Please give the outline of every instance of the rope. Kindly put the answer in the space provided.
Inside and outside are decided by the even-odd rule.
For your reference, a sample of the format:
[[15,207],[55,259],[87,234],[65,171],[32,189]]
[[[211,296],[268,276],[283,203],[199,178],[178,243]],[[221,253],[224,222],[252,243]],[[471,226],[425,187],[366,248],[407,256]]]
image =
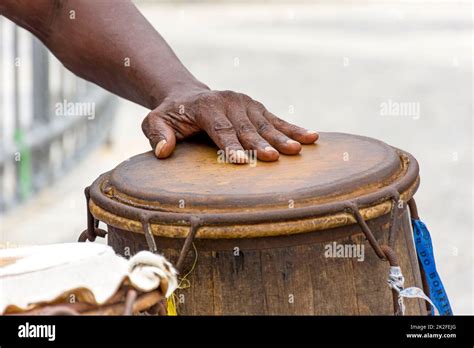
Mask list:
[[[198,257],[198,251],[193,241],[192,245],[195,253],[195,256],[193,264],[190,270],[181,278],[177,288],[181,290],[186,289],[191,287],[191,284],[188,278],[188,277],[194,270],[197,263]],[[170,316],[177,316],[176,295],[174,291],[168,298],[167,301],[167,314]]]

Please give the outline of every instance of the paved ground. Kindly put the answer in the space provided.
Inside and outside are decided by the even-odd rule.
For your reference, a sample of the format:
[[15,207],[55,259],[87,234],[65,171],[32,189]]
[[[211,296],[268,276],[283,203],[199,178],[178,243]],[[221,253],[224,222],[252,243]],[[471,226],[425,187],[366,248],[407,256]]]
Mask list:
[[[320,4],[264,5],[256,4],[154,5],[143,1],[140,6],[192,72],[215,89],[232,89],[242,91],[261,101],[276,114],[315,130],[348,132],[376,137],[410,152],[420,161],[422,182],[417,197],[420,214],[431,229],[439,269],[456,314],[473,313],[473,260],[472,183],[472,57],[471,8],[469,3],[411,2],[399,5],[389,2],[374,4],[358,3],[335,5]],[[82,189],[101,173],[113,167],[127,157],[148,149],[148,142],[141,136],[140,123],[147,110],[122,100],[112,146],[98,149],[55,185],[21,207],[11,211],[3,219],[3,239],[10,243],[44,243],[72,241],[85,226],[85,208]],[[384,106],[412,105],[411,113],[383,112]]]

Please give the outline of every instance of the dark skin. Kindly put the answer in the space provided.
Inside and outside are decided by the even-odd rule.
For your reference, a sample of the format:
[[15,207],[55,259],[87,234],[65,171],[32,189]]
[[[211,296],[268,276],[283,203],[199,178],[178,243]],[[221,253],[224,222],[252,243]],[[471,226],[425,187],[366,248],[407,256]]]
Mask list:
[[231,91],[215,91],[196,79],[179,60],[167,43],[129,0],[0,0],[0,13],[37,36],[67,68],[77,75],[98,85],[120,96],[150,109],[142,124],[142,128],[158,158],[167,158],[173,151],[177,142],[203,131],[207,133],[219,148],[225,150],[237,164],[249,161],[244,150],[256,150],[258,159],[264,161],[277,161],[280,153],[288,155],[296,155],[302,150],[301,144],[313,144],[318,138],[318,134],[284,121],[270,112],[259,102],[244,94]]

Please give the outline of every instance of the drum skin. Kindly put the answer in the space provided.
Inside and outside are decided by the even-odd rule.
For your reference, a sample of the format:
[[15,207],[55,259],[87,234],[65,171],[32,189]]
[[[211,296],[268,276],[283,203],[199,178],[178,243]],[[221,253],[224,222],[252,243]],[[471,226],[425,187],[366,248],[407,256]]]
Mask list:
[[[127,256],[148,248],[143,227],[148,225],[158,248],[171,262],[176,263],[185,238],[189,234],[191,217],[200,223],[193,246],[185,258],[182,274],[187,280],[184,287],[176,291],[177,314],[188,315],[358,315],[393,315],[392,293],[387,284],[389,265],[377,256],[353,216],[345,208],[347,202],[355,203],[379,243],[387,244],[393,205],[390,193],[396,190],[405,204],[414,194],[419,184],[418,167],[415,159],[408,154],[374,139],[338,133],[322,133],[317,145],[304,146],[300,156],[281,156],[278,163],[257,162],[256,167],[217,163],[216,148],[200,141],[179,144],[174,155],[168,160],[158,161],[151,152],[135,156],[97,179],[91,186],[89,208],[94,218],[108,224],[108,243],[117,253]],[[393,210],[396,217],[394,249],[405,278],[405,286],[422,286],[407,208],[403,205]],[[363,261],[355,257],[328,257],[326,250],[335,245],[354,245],[363,250]],[[426,306],[417,299],[405,300],[407,314],[426,314]]]

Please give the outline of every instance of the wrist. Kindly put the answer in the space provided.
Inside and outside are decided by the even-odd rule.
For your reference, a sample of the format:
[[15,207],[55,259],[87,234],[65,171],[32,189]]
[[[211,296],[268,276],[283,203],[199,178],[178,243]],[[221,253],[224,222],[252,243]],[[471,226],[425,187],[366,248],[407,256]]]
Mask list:
[[160,105],[166,98],[178,98],[184,95],[192,93],[197,93],[209,91],[210,89],[207,85],[201,82],[192,76],[191,78],[181,79],[176,79],[171,83],[165,86],[161,85],[160,88],[152,88],[152,92],[150,98],[149,108],[154,109]]

